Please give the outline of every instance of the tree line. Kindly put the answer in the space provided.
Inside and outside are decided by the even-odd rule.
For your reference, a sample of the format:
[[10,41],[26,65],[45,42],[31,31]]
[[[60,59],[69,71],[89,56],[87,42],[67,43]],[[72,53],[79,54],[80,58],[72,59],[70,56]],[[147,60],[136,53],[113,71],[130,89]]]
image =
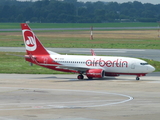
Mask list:
[[79,2],[76,0],[42,0],[34,2],[32,0],[23,2],[22,1],[12,0],[0,0],[0,22],[23,22],[28,21],[32,22],[53,23],[93,23],[114,22],[155,22],[160,21],[160,4],[156,4],[156,5],[148,3],[142,4],[143,3],[136,1],[132,2],[120,3],[122,4],[115,2],[100,2],[102,1],[94,2]]

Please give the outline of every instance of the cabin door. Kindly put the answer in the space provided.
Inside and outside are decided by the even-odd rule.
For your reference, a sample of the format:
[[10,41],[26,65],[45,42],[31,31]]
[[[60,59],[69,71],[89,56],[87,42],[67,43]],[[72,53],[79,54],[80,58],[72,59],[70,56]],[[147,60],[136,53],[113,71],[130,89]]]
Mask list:
[[135,69],[135,64],[134,61],[131,65],[131,69]]

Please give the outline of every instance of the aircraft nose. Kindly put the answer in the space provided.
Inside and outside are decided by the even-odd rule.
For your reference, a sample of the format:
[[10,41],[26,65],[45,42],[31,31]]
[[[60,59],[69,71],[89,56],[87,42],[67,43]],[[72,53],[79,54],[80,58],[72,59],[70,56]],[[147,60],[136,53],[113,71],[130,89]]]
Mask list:
[[151,72],[155,71],[155,68],[151,65],[148,66],[148,71]]

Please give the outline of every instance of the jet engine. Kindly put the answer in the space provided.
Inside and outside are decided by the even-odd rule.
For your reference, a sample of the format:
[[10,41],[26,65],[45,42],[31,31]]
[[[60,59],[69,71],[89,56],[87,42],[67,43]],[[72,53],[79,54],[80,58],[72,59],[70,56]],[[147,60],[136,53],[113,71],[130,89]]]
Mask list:
[[100,69],[90,69],[86,71],[86,76],[89,78],[103,78],[105,74],[104,70]]

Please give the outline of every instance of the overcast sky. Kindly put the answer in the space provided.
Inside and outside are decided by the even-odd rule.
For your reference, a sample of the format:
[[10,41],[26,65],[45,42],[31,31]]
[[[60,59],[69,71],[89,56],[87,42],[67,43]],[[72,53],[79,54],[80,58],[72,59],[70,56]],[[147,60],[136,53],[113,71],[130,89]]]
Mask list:
[[[121,3],[125,2],[129,2],[130,1],[130,2],[137,1],[144,3],[149,3],[156,4],[160,4],[160,0],[78,0],[79,1],[88,2],[86,1],[94,2],[98,1],[111,2],[111,1]],[[18,0],[21,1],[31,1],[29,0]],[[31,0],[34,1],[38,1],[36,0]]]

